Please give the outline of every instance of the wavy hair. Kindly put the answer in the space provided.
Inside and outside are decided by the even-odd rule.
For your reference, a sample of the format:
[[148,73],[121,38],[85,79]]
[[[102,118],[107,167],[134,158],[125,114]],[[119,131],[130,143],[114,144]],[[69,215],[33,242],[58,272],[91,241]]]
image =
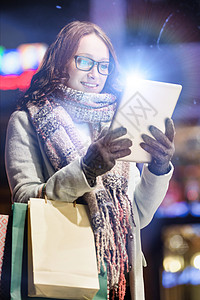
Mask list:
[[66,86],[69,79],[68,69],[72,59],[74,56],[78,48],[80,40],[84,36],[94,33],[103,41],[109,50],[110,60],[114,65],[114,70],[111,75],[109,75],[106,81],[104,88],[101,92],[112,93],[116,95],[118,94],[116,85],[116,81],[118,74],[118,64],[116,55],[112,44],[110,40],[100,27],[90,22],[73,21],[65,26],[61,30],[58,34],[55,41],[49,46],[45,54],[41,64],[37,72],[33,77],[29,89],[25,93],[22,99],[22,104],[29,100],[36,101],[53,92],[59,83],[64,83]]

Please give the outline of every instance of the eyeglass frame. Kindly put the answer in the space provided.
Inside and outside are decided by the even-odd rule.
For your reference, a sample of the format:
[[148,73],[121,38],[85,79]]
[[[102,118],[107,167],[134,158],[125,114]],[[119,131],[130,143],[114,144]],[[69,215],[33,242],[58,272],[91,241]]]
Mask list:
[[[108,76],[113,72],[114,68],[114,64],[110,62],[102,61],[98,62],[88,57],[79,55],[75,55],[77,56],[74,56],[76,68],[79,70],[87,72],[91,71],[94,66],[97,65],[97,69],[99,73],[100,74],[104,76]],[[80,69],[77,65],[77,58],[79,58],[79,57],[88,59],[92,61],[93,63],[93,65],[87,70]],[[111,70],[108,74],[104,74],[99,71],[99,65],[102,63],[109,63],[109,66],[112,66]]]

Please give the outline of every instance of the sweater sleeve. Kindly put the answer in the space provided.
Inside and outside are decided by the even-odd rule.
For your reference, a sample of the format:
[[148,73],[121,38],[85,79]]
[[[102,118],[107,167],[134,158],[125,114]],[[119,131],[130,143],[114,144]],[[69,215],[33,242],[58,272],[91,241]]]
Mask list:
[[43,158],[38,140],[37,135],[30,121],[26,112],[22,111],[17,111],[12,114],[8,124],[5,151],[5,158],[6,170],[12,195],[12,200],[18,202],[27,202],[30,197],[38,197],[38,192],[46,182],[46,187],[47,197],[50,199],[72,202],[83,195],[84,193],[89,192],[93,189],[89,185],[81,168],[79,158],[50,176],[44,174],[46,167]]
[[142,172],[141,179],[137,181],[137,182],[134,194],[135,205],[136,205],[140,221],[140,227],[142,228],[148,225],[152,219],[156,211],[162,202],[165,196],[168,189],[169,183],[173,173],[173,166],[171,163],[171,170],[166,174],[158,176],[150,172],[147,164],[145,164]]

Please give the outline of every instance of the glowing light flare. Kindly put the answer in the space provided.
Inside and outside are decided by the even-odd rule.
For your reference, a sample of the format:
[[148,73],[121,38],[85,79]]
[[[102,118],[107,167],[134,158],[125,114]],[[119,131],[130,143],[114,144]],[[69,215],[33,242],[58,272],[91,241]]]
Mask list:
[[[195,41],[199,34],[199,29],[190,17],[188,17],[180,11],[172,9],[173,12],[169,14],[169,10],[164,9],[161,15],[159,16],[160,11],[156,11],[149,13],[148,9],[142,9],[134,7],[134,14],[130,9],[128,20],[130,35],[130,51],[126,56],[130,60],[131,55],[136,61],[135,57],[141,56],[141,64],[147,66],[150,62],[152,66],[152,74],[155,78],[151,76],[149,79],[161,81],[179,82],[184,86],[183,91],[185,99],[190,98],[195,98],[199,97],[199,90],[200,66],[199,54],[200,52],[200,44],[197,42],[193,42],[193,37],[196,36]],[[142,53],[142,46],[138,49],[141,52],[134,52],[136,43],[137,45],[150,45],[146,52]],[[155,52],[156,57],[152,62],[150,54],[154,55]],[[154,67],[157,66],[157,71]]]
[[174,273],[178,272],[182,270],[184,266],[184,261],[183,257],[179,256],[168,256],[164,258],[163,262],[163,266],[165,270],[165,271],[169,272]]
[[167,18],[164,23],[160,31],[157,41],[157,46],[159,47],[160,40],[163,32],[165,28],[165,27],[169,21],[170,19],[173,15],[173,13],[171,13]]
[[148,41],[154,42],[155,40],[158,48],[165,43],[179,43],[190,42],[197,37],[198,37],[199,33],[197,25],[194,18],[192,18],[184,12],[178,9],[175,10],[174,6],[166,8],[158,8],[153,10],[148,7],[143,6],[137,7],[136,6],[128,12],[128,24],[129,30],[133,37],[137,36],[136,37],[140,43]]
[[21,59],[19,51],[16,49],[12,49],[14,50],[6,50],[3,55],[1,65],[1,72],[3,75],[14,74],[19,74],[22,72]]
[[134,71],[136,72],[128,73],[126,75],[126,85],[131,86],[129,87],[135,86],[139,86],[141,84],[142,80],[146,79],[145,73],[144,73],[141,71]]
[[46,51],[47,47],[45,44],[42,44],[37,43],[33,44],[23,44],[18,47],[18,49],[21,55],[21,60],[22,66],[24,70],[33,69],[37,69]]
[[200,252],[198,252],[194,254],[191,259],[191,265],[195,267],[195,268],[200,270]]

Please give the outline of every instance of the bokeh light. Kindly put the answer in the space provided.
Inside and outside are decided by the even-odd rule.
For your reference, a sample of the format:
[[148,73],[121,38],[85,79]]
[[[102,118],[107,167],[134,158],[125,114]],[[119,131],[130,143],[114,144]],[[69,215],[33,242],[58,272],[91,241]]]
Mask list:
[[165,271],[174,273],[179,271],[183,269],[184,265],[184,261],[183,257],[179,256],[168,256],[164,258],[163,265]]
[[200,270],[200,252],[199,252],[197,253],[196,253],[192,256],[191,261],[191,266],[192,264],[195,268]]

